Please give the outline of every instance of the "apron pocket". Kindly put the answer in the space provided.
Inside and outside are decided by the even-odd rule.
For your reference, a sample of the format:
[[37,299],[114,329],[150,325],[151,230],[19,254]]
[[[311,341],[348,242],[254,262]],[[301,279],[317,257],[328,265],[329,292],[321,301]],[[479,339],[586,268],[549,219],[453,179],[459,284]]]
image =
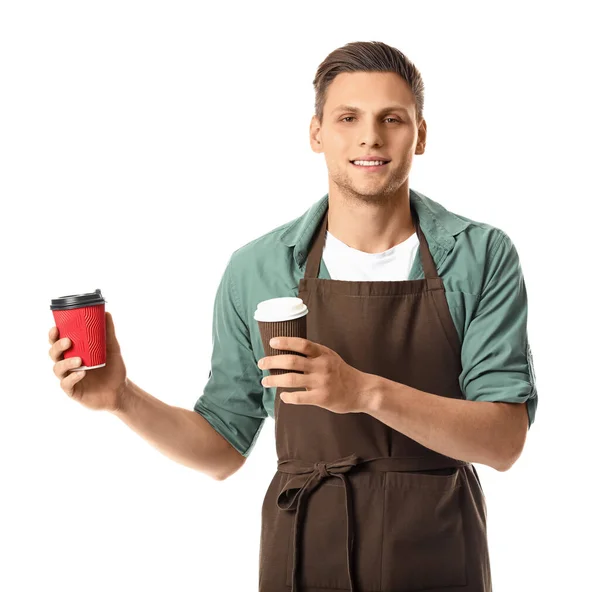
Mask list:
[[[345,490],[342,482],[331,478],[322,483],[305,501],[304,518],[297,554],[299,581],[300,587],[343,590],[350,590],[347,563],[347,532]],[[353,571],[356,588],[362,592],[381,592],[381,541],[383,525],[383,473],[349,475],[353,507],[354,532]],[[293,552],[293,524],[289,535],[286,586],[292,586]]]
[[467,583],[461,494],[463,490],[461,483],[462,471],[454,468],[450,474],[435,473],[387,472],[384,496],[384,520],[382,554],[382,590],[392,592],[413,592],[435,588],[462,586]]

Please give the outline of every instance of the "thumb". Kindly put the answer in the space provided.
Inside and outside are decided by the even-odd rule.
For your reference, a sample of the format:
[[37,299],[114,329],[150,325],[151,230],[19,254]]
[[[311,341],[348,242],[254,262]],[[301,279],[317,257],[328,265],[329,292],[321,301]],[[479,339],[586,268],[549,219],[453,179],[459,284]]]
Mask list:
[[106,312],[105,316],[106,318],[106,343],[107,351],[113,351],[120,352],[120,347],[116,337],[115,329],[112,316],[110,312]]

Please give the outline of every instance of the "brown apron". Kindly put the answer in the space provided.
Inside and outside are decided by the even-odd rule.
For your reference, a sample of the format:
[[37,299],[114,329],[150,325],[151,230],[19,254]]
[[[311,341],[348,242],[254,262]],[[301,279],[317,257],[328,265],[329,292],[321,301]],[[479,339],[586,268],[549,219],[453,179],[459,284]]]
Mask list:
[[[326,590],[350,590],[354,592],[492,592],[487,542],[485,498],[473,465],[448,457],[425,447],[365,413],[338,414],[313,405],[282,404],[279,393],[298,389],[277,387],[275,402],[275,427],[278,468],[268,488],[262,507],[259,579],[259,592],[322,592]],[[333,349],[351,366],[430,393],[453,398],[464,398],[458,381],[461,370],[460,341],[449,310],[442,282],[411,204],[425,279],[402,281],[345,281],[318,279],[328,220],[327,209],[309,251],[305,275],[300,281],[298,295],[308,307],[307,339]]]

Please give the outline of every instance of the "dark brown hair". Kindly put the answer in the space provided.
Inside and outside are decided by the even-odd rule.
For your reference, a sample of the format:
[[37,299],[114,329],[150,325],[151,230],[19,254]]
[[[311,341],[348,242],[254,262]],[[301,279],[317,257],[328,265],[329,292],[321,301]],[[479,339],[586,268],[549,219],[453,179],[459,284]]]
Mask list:
[[382,42],[371,41],[369,42],[351,42],[331,52],[319,66],[313,84],[315,91],[315,115],[321,124],[323,120],[323,111],[327,88],[338,74],[345,72],[393,72],[401,76],[408,84],[415,98],[417,122],[423,118],[424,96],[424,84],[420,73],[415,66],[401,51]]

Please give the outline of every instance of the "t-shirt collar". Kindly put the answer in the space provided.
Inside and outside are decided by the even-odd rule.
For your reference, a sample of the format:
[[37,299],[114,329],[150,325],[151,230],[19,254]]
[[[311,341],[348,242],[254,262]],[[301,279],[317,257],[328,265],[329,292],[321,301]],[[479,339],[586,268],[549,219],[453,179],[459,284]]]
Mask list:
[[[423,194],[409,188],[409,197],[411,205],[418,215],[421,228],[431,248],[435,248],[433,242],[441,249],[447,251],[451,251],[455,243],[455,236],[469,226],[470,222],[449,211],[441,205]],[[300,268],[304,265],[312,237],[316,231],[328,205],[328,193],[316,202],[301,216],[292,222],[280,237],[283,243],[294,248],[294,258]]]

